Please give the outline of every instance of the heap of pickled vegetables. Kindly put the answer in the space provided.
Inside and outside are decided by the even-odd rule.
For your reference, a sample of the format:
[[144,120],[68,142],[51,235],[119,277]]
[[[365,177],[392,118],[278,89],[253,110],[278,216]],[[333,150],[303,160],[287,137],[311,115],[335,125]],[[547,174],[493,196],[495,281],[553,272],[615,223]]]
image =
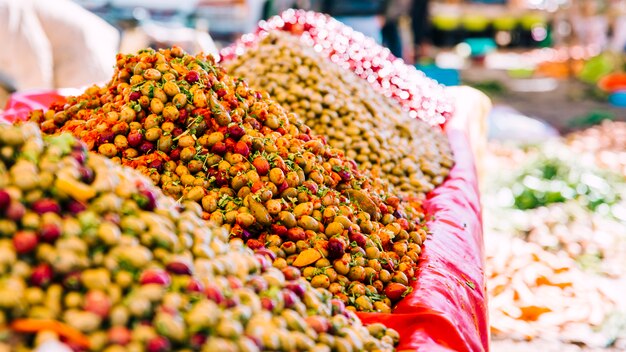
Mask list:
[[398,334],[377,323],[365,328],[340,300],[332,299],[327,291],[315,289],[299,276],[299,269],[292,267],[274,268],[266,255],[253,253],[238,240],[228,242],[228,234],[222,229],[210,227],[201,217],[201,207],[192,201],[179,204],[164,195],[135,171],[116,165],[106,158],[88,153],[83,145],[67,134],[42,139],[36,126],[31,124],[22,127],[0,126],[0,350],[24,351],[33,349],[65,351],[59,340],[74,350],[113,351],[292,351],[296,350],[329,351],[392,350]]
[[411,118],[395,102],[376,91],[370,84],[353,73],[331,62],[300,39],[286,32],[272,32],[255,46],[247,49],[243,55],[226,64],[230,74],[241,76],[247,80],[251,86],[267,90],[275,100],[303,118],[315,132],[326,137],[331,146],[345,151],[346,155],[358,162],[361,169],[370,171],[393,184],[397,189],[414,196],[423,195],[442,183],[453,163],[452,153],[447,139],[437,127],[432,127],[422,120]]
[[67,104],[54,106],[45,113],[35,112],[31,118],[40,123],[44,133],[70,132],[84,141],[89,149],[139,170],[146,175],[168,195],[179,201],[197,202],[202,208],[202,216],[225,228],[233,239],[241,239],[248,247],[271,256],[275,267],[282,269],[290,265],[301,268],[302,274],[314,287],[327,289],[353,310],[389,312],[394,303],[411,291],[410,286],[427,232],[419,220],[424,217],[417,204],[412,204],[378,186],[385,182],[362,175],[355,162],[327,144],[325,137],[315,135],[295,114],[289,113],[265,94],[248,87],[245,81],[231,77],[209,57],[188,55],[176,47],[169,50],[144,50],[135,55],[119,55],[113,80],[103,87],[91,87],[81,96],[69,98]]

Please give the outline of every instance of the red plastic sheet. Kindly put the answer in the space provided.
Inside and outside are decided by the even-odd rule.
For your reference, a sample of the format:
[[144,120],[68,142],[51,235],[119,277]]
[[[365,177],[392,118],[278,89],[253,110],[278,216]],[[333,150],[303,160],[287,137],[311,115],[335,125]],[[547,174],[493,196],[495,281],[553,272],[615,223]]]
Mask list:
[[5,107],[4,112],[0,113],[0,120],[4,119],[6,121],[12,122],[18,120],[27,120],[30,111],[40,109],[47,110],[50,105],[55,102],[64,101],[64,96],[55,91],[43,90],[45,91],[30,91],[21,93],[19,92],[11,95],[11,96]]
[[425,243],[413,292],[403,299],[391,314],[368,313],[359,314],[364,322],[380,322],[399,331],[402,337],[399,349],[422,351],[487,351],[489,342],[487,312],[487,298],[485,286],[481,212],[476,173],[470,146],[464,131],[452,128],[446,130],[455,155],[456,163],[445,183],[430,193],[425,206],[426,213],[434,218],[428,223],[432,234]]

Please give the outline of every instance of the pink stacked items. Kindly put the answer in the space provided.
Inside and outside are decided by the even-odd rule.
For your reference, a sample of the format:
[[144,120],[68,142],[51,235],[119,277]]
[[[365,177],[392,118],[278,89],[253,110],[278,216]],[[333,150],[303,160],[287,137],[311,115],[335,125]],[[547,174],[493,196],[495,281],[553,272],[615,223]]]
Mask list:
[[393,56],[389,50],[377,44],[373,40],[332,18],[321,13],[291,10],[287,10],[280,15],[260,23],[256,32],[244,35],[236,44],[221,50],[222,60],[228,60],[242,54],[262,37],[271,31],[280,30],[301,36],[301,39],[307,42],[317,51],[322,53],[339,65],[352,71],[369,82],[383,94],[396,100],[409,112],[410,116],[419,118],[432,124],[442,124],[453,115],[453,106],[444,88],[435,81],[426,77],[423,72]]

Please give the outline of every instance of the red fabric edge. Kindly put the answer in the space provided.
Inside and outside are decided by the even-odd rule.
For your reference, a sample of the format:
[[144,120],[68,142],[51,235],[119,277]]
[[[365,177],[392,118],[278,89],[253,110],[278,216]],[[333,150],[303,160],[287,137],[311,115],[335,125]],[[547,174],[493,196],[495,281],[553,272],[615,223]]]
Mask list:
[[12,94],[6,104],[5,111],[0,112],[0,119],[11,122],[18,120],[26,120],[31,111],[39,109],[47,110],[50,105],[56,102],[61,102],[65,100],[65,97],[56,91],[44,90],[36,90],[32,91],[20,92]]
[[425,244],[418,270],[418,280],[413,283],[413,292],[405,297],[391,314],[358,313],[364,322],[381,322],[399,331],[402,336],[398,350],[432,351],[441,350],[466,351],[487,351],[489,344],[487,305],[484,270],[484,254],[482,238],[482,220],[476,172],[469,142],[464,130],[450,129],[446,131],[455,155],[456,163],[447,180],[430,194],[424,208],[427,214],[434,217],[428,224],[431,234]]

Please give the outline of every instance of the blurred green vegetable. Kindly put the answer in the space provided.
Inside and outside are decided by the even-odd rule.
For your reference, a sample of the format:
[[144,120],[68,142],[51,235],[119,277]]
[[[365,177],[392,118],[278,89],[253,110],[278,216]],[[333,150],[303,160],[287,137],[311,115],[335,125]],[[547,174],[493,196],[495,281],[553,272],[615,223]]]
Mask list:
[[555,203],[560,203],[569,200],[576,200],[581,202],[588,208],[593,211],[603,204],[612,205],[619,201],[620,197],[614,185],[615,182],[621,182],[618,176],[608,172],[604,172],[591,167],[585,166],[575,160],[558,157],[553,157],[543,154],[524,168],[516,178],[510,188],[514,197],[514,207],[522,210],[533,209]]

